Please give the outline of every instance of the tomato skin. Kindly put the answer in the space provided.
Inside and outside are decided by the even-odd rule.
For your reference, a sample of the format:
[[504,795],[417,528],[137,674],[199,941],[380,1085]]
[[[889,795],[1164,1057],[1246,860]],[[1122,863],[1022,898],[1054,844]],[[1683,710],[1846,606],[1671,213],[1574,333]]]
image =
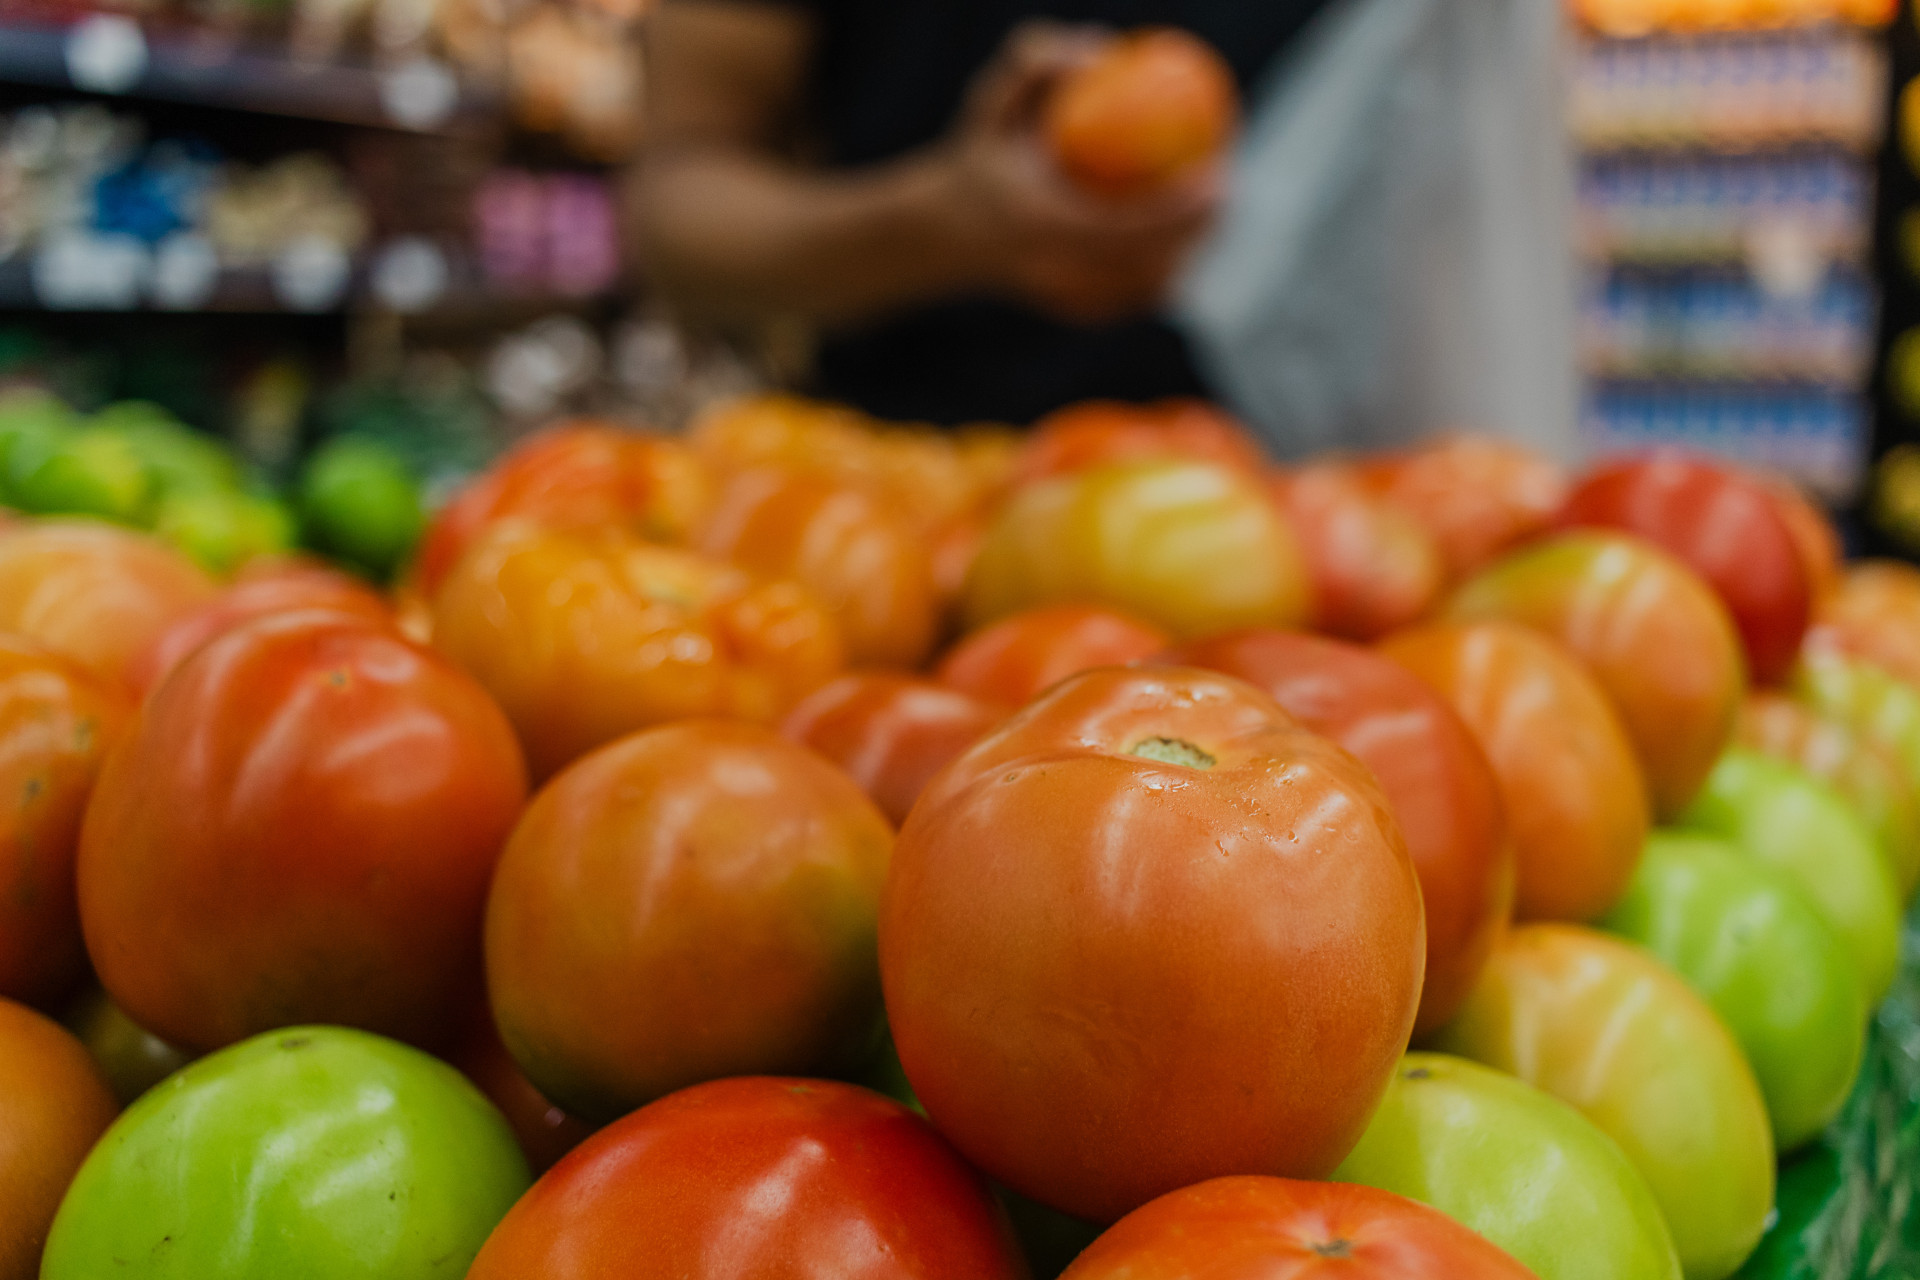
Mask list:
[[781,726],[783,735],[832,761],[866,792],[893,826],[901,825],[930,779],[1006,717],[1003,708],[920,678],[885,671],[847,674],[822,687],[796,706]]
[[1506,1250],[1546,1280],[1681,1280],[1681,1266],[1659,1205],[1645,1179],[1613,1141],[1566,1103],[1509,1075],[1457,1057],[1428,1053],[1409,1053],[1365,1136],[1334,1176],[1387,1190],[1432,1206]]
[[1737,1043],[1712,1011],[1680,978],[1639,948],[1579,926],[1541,924],[1515,928],[1495,954],[1461,1016],[1442,1034],[1438,1048],[1511,1073],[1574,1106],[1619,1144],[1648,1182],[1661,1206],[1689,1280],[1721,1280],[1735,1271],[1759,1242],[1773,1204],[1775,1162],[1763,1097]]
[[476,1259],[468,1280],[571,1280],[587,1275],[662,1280],[1027,1280],[1005,1219],[982,1183],[923,1120],[892,1101],[851,1085],[811,1080],[749,1077],[719,1080],[670,1095],[608,1126],[555,1166],[507,1215]]
[[19,638],[0,634],[0,794],[13,798],[12,808],[0,815],[0,996],[42,1007],[70,993],[86,968],[73,873],[81,821],[104,756],[124,729],[132,708],[120,691],[78,665]]
[[511,523],[496,526],[449,575],[435,603],[433,644],[487,687],[516,726],[536,779],[545,779],[590,750],[641,728],[693,716],[726,715],[769,724],[843,667],[843,649],[837,626],[810,592],[789,581],[763,581],[706,556],[644,543],[623,534],[578,535]]
[[[1362,1130],[1406,1043],[1418,1002],[1425,943],[1417,878],[1385,798],[1364,765],[1300,725],[1252,685],[1192,668],[1097,669],[1065,681],[979,743],[934,780],[902,830],[882,901],[880,951],[888,1014],[902,1065],[928,1115],[974,1164],[1023,1195],[1082,1218],[1109,1222],[1157,1195],[1211,1176],[1257,1169],[1320,1177],[1331,1170]],[[1204,762],[1180,743],[1213,758],[1211,767],[1158,762],[1135,749]]]
[[1231,69],[1217,51],[1203,40],[1177,27],[1144,28],[1116,38],[1059,86],[1047,106],[1043,126],[1055,160],[1066,175],[1087,191],[1112,199],[1136,198],[1164,187],[1223,150],[1236,125],[1239,112],[1238,93]]
[[1164,630],[1129,615],[1101,607],[1069,604],[1034,608],[1017,613],[969,633],[950,649],[934,671],[937,682],[985,701],[1019,708],[1065,678],[1093,668],[1141,662],[1165,650],[1173,640]]
[[1547,529],[1563,503],[1569,485],[1562,467],[1518,445],[1494,437],[1456,434],[1439,437],[1405,452],[1373,456],[1359,463],[1360,475],[1369,486],[1420,522],[1438,543],[1451,580],[1460,581],[1519,544]]
[[1364,1186],[1253,1176],[1221,1178],[1172,1192],[1132,1212],[1092,1244],[1063,1274],[1061,1280],[1274,1280],[1534,1280],[1534,1273],[1480,1236],[1440,1213],[1391,1193]]
[[1920,571],[1899,561],[1865,561],[1849,566],[1828,598],[1821,603],[1809,646],[1839,652],[1874,664],[1910,684],[1920,684]]
[[1478,739],[1499,784],[1517,865],[1516,918],[1591,920],[1610,908],[1629,882],[1650,824],[1645,786],[1619,719],[1587,672],[1553,641],[1508,623],[1440,624],[1402,633],[1381,644],[1380,653],[1422,679],[1448,701]]
[[173,1044],[204,1051],[295,1021],[325,1021],[429,1041],[451,1028],[477,977],[481,915],[493,863],[525,799],[525,768],[508,723],[478,685],[435,655],[387,632],[335,613],[275,615],[232,630],[190,656],[149,699],[105,762],[83,825],[78,862],[79,901],[88,950],[106,991],[137,1022]]
[[1733,471],[1683,454],[1667,452],[1616,462],[1589,472],[1569,497],[1558,518],[1560,526],[1611,528],[1635,534],[1665,549],[1699,574],[1725,603],[1738,629],[1753,678],[1764,684],[1778,683],[1791,669],[1810,618],[1812,594],[1799,542],[1779,511],[1778,501],[1758,484]]
[[83,1047],[57,1024],[20,1004],[0,998],[0,1211],[0,1280],[32,1280],[40,1274],[41,1250],[63,1195],[96,1140],[111,1123],[119,1107]]
[[1447,1022],[1465,998],[1511,916],[1515,890],[1515,864],[1496,778],[1471,730],[1433,689],[1398,664],[1360,648],[1297,633],[1250,631],[1182,645],[1167,655],[1167,661],[1224,672],[1260,687],[1309,728],[1348,750],[1374,773],[1398,819],[1421,884],[1427,930],[1427,959],[1416,1037]]
[[96,985],[83,994],[66,1013],[62,1020],[86,1048],[120,1106],[125,1107],[192,1060],[192,1056],[139,1027]]
[[1036,422],[1018,457],[1017,482],[1024,483],[1077,472],[1102,464],[1160,459],[1182,459],[1215,463],[1252,474],[1265,469],[1265,456],[1248,429],[1214,406],[1198,400],[1173,399],[1150,404],[1091,401],[1068,406]]
[[1843,572],[1843,550],[1840,537],[1831,519],[1791,481],[1779,476],[1761,473],[1751,477],[1772,499],[1777,514],[1786,525],[1798,552],[1809,587],[1811,600],[1816,608],[1837,589]]
[[1241,626],[1286,625],[1304,620],[1310,608],[1309,587],[1297,540],[1255,479],[1215,464],[1168,459],[1106,464],[1024,487],[999,511],[971,570],[964,599],[966,621],[976,627],[1033,606],[1067,603],[1101,604],[1125,610],[1185,638]]
[[589,1119],[610,1119],[680,1088],[726,1075],[825,1070],[849,1060],[876,1035],[881,1011],[873,934],[893,835],[890,826],[853,782],[818,756],[758,726],[715,720],[681,722],[632,735],[577,762],[535,797],[500,861],[488,907],[486,939],[489,992],[501,1036],[535,1087],[565,1109]]
[[702,551],[766,578],[790,579],[808,588],[831,612],[840,625],[850,661],[862,665],[915,667],[925,658],[934,638],[938,608],[930,553],[911,520],[860,488],[797,473],[763,469],[738,474],[727,483],[697,540]]
[[1869,1007],[1846,947],[1789,876],[1710,836],[1657,831],[1649,842],[1633,885],[1602,926],[1643,946],[1667,964],[1713,1007],[1739,1042],[1767,1101],[1776,1147],[1788,1152],[1818,1135],[1846,1101],[1864,1052]]
[[1459,622],[1500,618],[1533,627],[1559,640],[1587,666],[1616,707],[1644,769],[1656,816],[1671,819],[1692,800],[1732,735],[1746,684],[1739,637],[1725,608],[1702,579],[1665,552],[1635,537],[1604,531],[1574,531],[1539,542],[1499,562],[1461,588],[1447,606],[1446,617]]
[[511,1129],[530,1170],[537,1178],[593,1133],[593,1126],[569,1114],[546,1099],[522,1073],[498,1035],[489,1010],[482,1005],[469,1020],[468,1029],[446,1059],[496,1106]]
[[1437,542],[1414,517],[1369,491],[1351,467],[1329,462],[1274,475],[1271,488],[1297,534],[1313,580],[1315,629],[1347,639],[1369,641],[1418,621],[1436,605],[1446,584],[1446,570]]

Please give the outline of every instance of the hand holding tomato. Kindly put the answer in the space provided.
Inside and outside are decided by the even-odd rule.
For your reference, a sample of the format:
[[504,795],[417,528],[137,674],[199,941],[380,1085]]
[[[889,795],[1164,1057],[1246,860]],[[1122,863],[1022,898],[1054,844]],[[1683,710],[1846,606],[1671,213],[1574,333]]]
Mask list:
[[1114,39],[1059,84],[1048,103],[1046,125],[1052,152],[1064,171],[1084,189],[1115,200],[1135,197],[1165,188],[1222,151],[1238,120],[1238,98],[1232,70],[1218,52],[1196,36],[1175,27],[1143,29]]

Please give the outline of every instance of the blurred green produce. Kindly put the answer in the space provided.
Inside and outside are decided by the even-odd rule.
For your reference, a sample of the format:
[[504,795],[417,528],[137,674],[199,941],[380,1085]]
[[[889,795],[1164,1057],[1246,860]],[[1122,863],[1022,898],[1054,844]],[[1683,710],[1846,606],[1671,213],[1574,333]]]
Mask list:
[[154,532],[217,574],[227,573],[254,556],[288,551],[296,543],[297,523],[292,512],[280,501],[227,488],[180,489],[159,500],[153,523]]
[[412,470],[395,450],[376,440],[348,434],[328,442],[309,459],[298,485],[298,502],[308,543],[381,578],[390,574],[410,553],[424,528],[425,516],[419,484]]

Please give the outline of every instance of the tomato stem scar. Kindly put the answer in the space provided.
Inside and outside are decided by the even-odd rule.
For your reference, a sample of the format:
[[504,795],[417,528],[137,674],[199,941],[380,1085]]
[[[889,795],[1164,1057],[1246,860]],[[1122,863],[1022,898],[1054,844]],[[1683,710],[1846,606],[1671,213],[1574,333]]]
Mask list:
[[1150,737],[1135,743],[1129,750],[1129,754],[1153,760],[1161,763],[1196,769],[1211,769],[1216,763],[1216,758],[1188,741],[1165,737]]

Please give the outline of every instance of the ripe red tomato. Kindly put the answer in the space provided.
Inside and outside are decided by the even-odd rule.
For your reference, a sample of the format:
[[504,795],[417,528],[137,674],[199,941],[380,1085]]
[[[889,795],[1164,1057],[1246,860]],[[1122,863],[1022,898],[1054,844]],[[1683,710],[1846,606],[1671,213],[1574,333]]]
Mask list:
[[482,1003],[470,1019],[467,1031],[447,1057],[500,1111],[509,1124],[535,1177],[545,1172],[594,1132],[594,1127],[562,1110],[544,1097],[522,1073],[500,1039],[489,1010]]
[[102,760],[124,728],[132,708],[118,690],[77,665],[16,637],[0,634],[0,793],[12,801],[0,814],[0,995],[43,1007],[70,992],[86,967],[75,890],[74,860],[82,818]]
[[538,1182],[501,1222],[475,1261],[467,1280],[580,1280],[588,1276],[649,1280],[1025,1280],[1027,1274],[1005,1218],[986,1187],[925,1122],[897,1103],[854,1086],[821,1081],[759,1077],[720,1080],[678,1092],[628,1116],[588,1140]]
[[1167,656],[1169,661],[1221,671],[1260,686],[1307,727],[1344,747],[1374,772],[1395,812],[1421,882],[1427,929],[1427,962],[1416,1035],[1445,1024],[1465,999],[1508,922],[1514,901],[1515,865],[1496,776],[1469,728],[1434,690],[1400,666],[1364,649],[1298,633],[1250,631],[1181,646]]
[[728,1075],[824,1070],[845,1065],[873,1040],[881,1011],[873,937],[893,831],[858,787],[825,760],[757,725],[713,720],[681,722],[630,736],[575,763],[534,799],[500,861],[488,906],[486,938],[489,991],[501,1036],[536,1088],[567,1109],[589,1119],[611,1118],[691,1084]]
[[1870,560],[1850,565],[1821,605],[1808,643],[1819,648],[1833,650],[1876,664],[1907,683],[1920,685],[1920,570],[1898,561]]
[[1754,679],[1767,685],[1784,679],[1795,661],[1809,618],[1812,595],[1799,542],[1780,513],[1778,500],[1759,484],[1734,471],[1697,458],[1669,452],[1611,463],[1589,472],[1570,495],[1557,521],[1564,527],[1606,527],[1635,534],[1665,549],[1700,575],[1725,603],[1738,629]]
[[809,747],[840,767],[861,787],[895,826],[901,824],[930,779],[1005,717],[1005,710],[958,691],[926,680],[895,673],[869,672],[845,675],[816,691],[796,707],[781,727],[785,737]]
[[1266,466],[1263,450],[1246,428],[1217,407],[1200,400],[1174,399],[1146,405],[1111,401],[1089,401],[1065,407],[1038,421],[1018,454],[1018,481],[1029,482],[1113,462],[1176,458],[1218,463],[1241,471],[1257,472]]
[[1271,487],[1298,537],[1315,592],[1314,623],[1317,630],[1364,642],[1415,622],[1432,610],[1446,584],[1446,567],[1434,537],[1406,511],[1369,491],[1352,468],[1338,464],[1320,464],[1275,474]]
[[1451,579],[1464,578],[1513,546],[1546,529],[1564,501],[1568,485],[1560,466],[1516,444],[1486,436],[1454,435],[1434,439],[1410,451],[1367,459],[1360,472],[1369,484],[1424,525],[1439,543]]
[[1425,947],[1418,881],[1384,794],[1358,760],[1302,726],[1253,685],[1193,668],[1156,667],[1091,671],[1057,686],[942,772],[914,808],[896,848],[881,913],[880,956],[890,1022],[902,1066],[929,1116],[973,1163],[1022,1194],[1079,1217],[1109,1222],[1159,1194],[1212,1176],[1262,1170],[1324,1177],[1359,1138],[1405,1047],[1418,1003]]
[[1211,45],[1184,30],[1169,28],[1146,28],[1115,39],[1086,66],[1069,76],[1056,90],[1048,106],[1044,127],[1057,162],[1066,174],[1086,190],[1111,198],[1136,197],[1166,186],[1221,152],[1235,128],[1239,112],[1238,93],[1231,68]]
[[1782,477],[1760,473],[1751,477],[1772,499],[1777,513],[1785,523],[1796,544],[1816,609],[1838,585],[1843,567],[1843,551],[1839,535],[1831,519],[1792,482]]
[[1614,905],[1631,882],[1651,822],[1646,787],[1621,721],[1592,677],[1565,650],[1547,638],[1511,624],[1426,626],[1388,638],[1379,652],[1413,672],[1447,699],[1478,739],[1498,780],[1518,866],[1516,913],[1520,919],[1592,920]]
[[21,1005],[0,998],[0,1279],[29,1280],[39,1275],[41,1253],[49,1227],[75,1173],[119,1108],[82,1045],[55,1023]]
[[1035,608],[1018,613],[970,633],[949,650],[935,671],[938,682],[990,703],[1017,708],[1068,676],[1098,667],[1141,662],[1163,651],[1172,641],[1167,631],[1106,607],[1070,604]]
[[1129,1214],[1091,1245],[1062,1275],[1061,1280],[1315,1280],[1535,1280],[1534,1273],[1476,1233],[1438,1211],[1385,1191],[1350,1184],[1296,1181],[1271,1177],[1228,1177],[1175,1191]]
[[266,617],[227,632],[187,658],[151,697],[105,762],[82,831],[78,867],[80,910],[89,953],[108,994],[139,1023],[171,1043],[206,1051],[277,1026],[335,1022],[414,1040],[430,1040],[455,1028],[478,979],[481,916],[492,866],[526,796],[525,770],[509,724],[479,685],[432,653],[354,618],[322,611]]

